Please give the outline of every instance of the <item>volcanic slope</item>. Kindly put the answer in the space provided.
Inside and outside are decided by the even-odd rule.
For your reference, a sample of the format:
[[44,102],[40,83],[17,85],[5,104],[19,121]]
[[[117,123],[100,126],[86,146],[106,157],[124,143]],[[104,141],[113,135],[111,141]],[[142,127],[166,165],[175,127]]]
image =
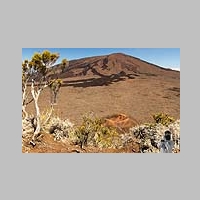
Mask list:
[[[99,118],[121,113],[132,117],[141,123],[152,121],[152,114],[163,112],[167,113],[177,119],[180,119],[180,72],[169,69],[166,69],[131,56],[119,53],[109,55],[84,58],[70,61],[69,66],[62,73],[60,64],[53,67],[50,73],[53,74],[52,71],[59,73],[57,77],[63,79],[63,84],[59,92],[57,104],[55,107],[55,111],[60,117],[69,119],[76,124],[80,123],[83,115],[88,112],[94,112]],[[39,102],[42,111],[45,111],[50,105],[49,89],[45,89],[41,95]],[[34,112],[34,105],[30,104],[28,107],[28,112]]]

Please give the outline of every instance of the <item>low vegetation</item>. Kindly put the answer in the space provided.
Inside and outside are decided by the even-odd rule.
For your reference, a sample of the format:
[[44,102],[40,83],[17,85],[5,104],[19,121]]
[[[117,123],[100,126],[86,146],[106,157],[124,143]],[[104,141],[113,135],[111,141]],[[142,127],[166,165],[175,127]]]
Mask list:
[[161,123],[163,125],[169,125],[169,124],[174,122],[176,120],[174,118],[165,113],[156,113],[158,114],[154,114],[153,117],[156,123]]
[[77,144],[81,146],[82,149],[85,146],[93,146],[101,148],[120,148],[122,145],[119,134],[116,130],[115,128],[107,127],[103,126],[102,120],[96,117],[92,114],[85,114],[87,115],[83,116],[83,121],[81,125],[74,129],[69,136],[69,139],[75,144]]
[[[54,137],[54,141],[66,143],[76,146],[78,146],[82,149],[86,149],[90,147],[94,147],[99,149],[100,151],[104,149],[125,149],[126,147],[130,147],[129,149],[136,144],[138,145],[138,152],[143,153],[159,153],[160,151],[159,146],[163,138],[166,131],[170,131],[172,134],[172,139],[174,146],[172,152],[176,153],[180,152],[180,120],[167,121],[167,122],[163,119],[171,119],[171,117],[166,114],[160,113],[152,116],[163,116],[160,121],[155,120],[155,123],[144,124],[138,125],[130,128],[130,130],[126,132],[118,132],[116,128],[112,127],[107,127],[103,125],[103,120],[95,116],[94,113],[90,113],[83,116],[82,120],[82,124],[79,126],[74,126],[74,124],[67,119],[63,120],[53,114],[47,122],[48,114],[41,114],[41,121],[47,121],[46,123],[41,123],[41,132],[45,133],[50,134]],[[31,139],[31,136],[34,132],[34,117],[28,117],[23,123],[23,133],[22,137],[27,139]]]

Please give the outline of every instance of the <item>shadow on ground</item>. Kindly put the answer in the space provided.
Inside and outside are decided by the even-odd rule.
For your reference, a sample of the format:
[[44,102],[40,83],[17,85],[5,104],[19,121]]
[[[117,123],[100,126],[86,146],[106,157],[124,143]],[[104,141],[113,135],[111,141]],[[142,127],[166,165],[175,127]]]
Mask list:
[[127,78],[130,79],[135,79],[135,77],[139,75],[135,74],[127,74],[123,72],[118,73],[120,74],[114,74],[107,76],[103,76],[96,78],[81,79],[75,80],[63,81],[63,82],[62,86],[66,86],[81,87],[85,88],[87,87],[104,86],[108,86],[112,84],[117,82],[126,80]]

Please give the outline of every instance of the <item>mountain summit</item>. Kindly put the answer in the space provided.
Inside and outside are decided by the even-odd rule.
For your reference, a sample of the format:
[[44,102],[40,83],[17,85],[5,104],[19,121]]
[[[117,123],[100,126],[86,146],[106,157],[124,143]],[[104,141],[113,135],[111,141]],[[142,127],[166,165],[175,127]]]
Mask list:
[[[154,64],[145,61],[138,58],[127,55],[120,53],[114,53],[114,54],[99,56],[90,57],[69,61],[69,66],[64,72],[60,74],[60,78],[77,77],[89,77],[98,76],[102,77],[117,76],[125,76],[131,78],[138,76],[144,75],[151,76],[166,76],[175,77],[181,73],[170,69],[163,68]],[[59,64],[54,67],[54,69],[58,69],[60,68],[60,64]]]

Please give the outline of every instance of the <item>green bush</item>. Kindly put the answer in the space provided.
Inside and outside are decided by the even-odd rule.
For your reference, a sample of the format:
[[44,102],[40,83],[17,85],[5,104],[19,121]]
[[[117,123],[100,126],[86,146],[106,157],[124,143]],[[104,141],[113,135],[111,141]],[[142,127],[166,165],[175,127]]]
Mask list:
[[175,119],[167,114],[165,113],[157,113],[159,114],[155,114],[154,113],[153,118],[155,121],[155,123],[161,123],[163,125],[169,125],[171,123],[175,122]]
[[73,143],[81,146],[81,148],[84,146],[93,146],[101,148],[118,148],[121,144],[121,140],[119,136],[119,134],[114,128],[110,128],[103,126],[102,121],[101,119],[94,117],[94,115],[86,115],[83,117],[83,121],[81,125],[77,127],[74,131],[69,134],[69,138]]

